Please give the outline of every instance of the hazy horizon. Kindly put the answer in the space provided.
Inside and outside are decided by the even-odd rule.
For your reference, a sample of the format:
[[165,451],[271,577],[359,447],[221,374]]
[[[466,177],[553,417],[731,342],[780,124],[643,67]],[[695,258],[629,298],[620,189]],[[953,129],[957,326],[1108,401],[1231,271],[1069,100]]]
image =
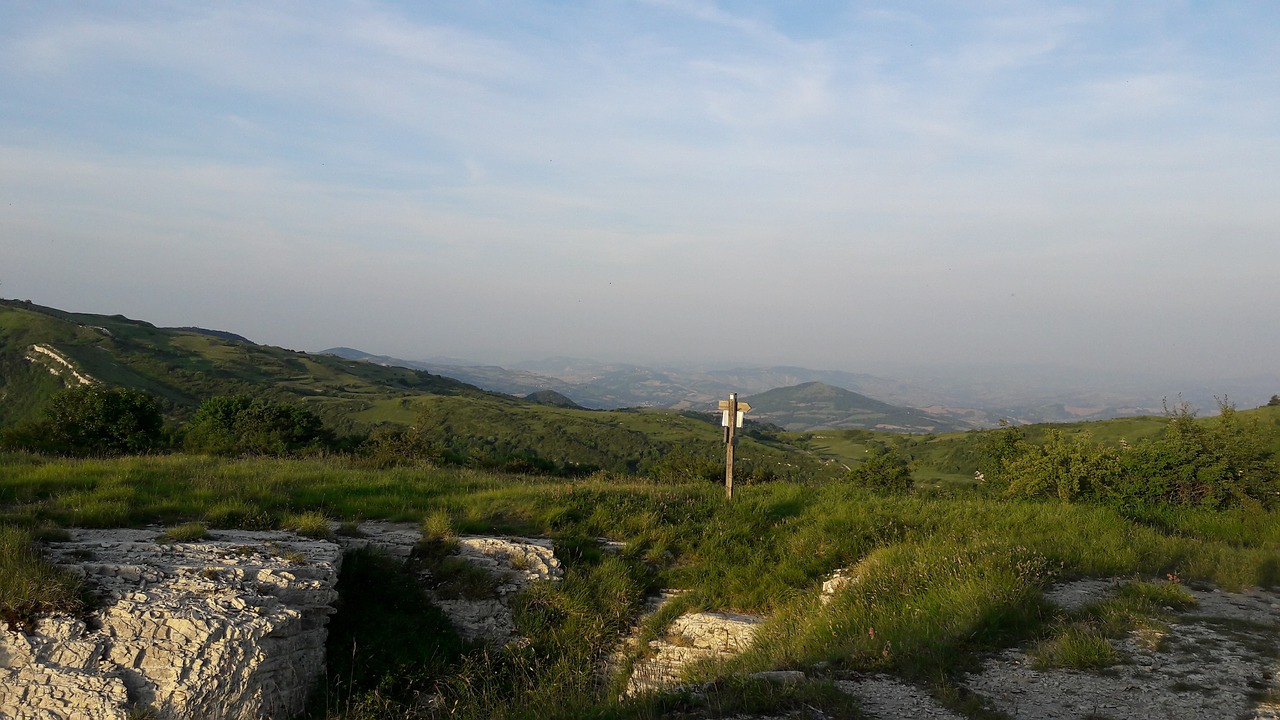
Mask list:
[[1273,376],[1280,338],[1273,330],[1280,229],[1280,6],[1264,3],[1140,6],[1099,2],[996,5],[750,2],[649,1],[610,3],[407,4],[374,2],[65,5],[21,2],[0,9],[0,294],[73,311],[124,315],[161,325],[221,328],[267,344],[312,351],[339,345],[409,359],[445,355],[506,361],[562,355],[613,361],[784,365],[862,373],[895,366],[1029,365],[1167,378]]

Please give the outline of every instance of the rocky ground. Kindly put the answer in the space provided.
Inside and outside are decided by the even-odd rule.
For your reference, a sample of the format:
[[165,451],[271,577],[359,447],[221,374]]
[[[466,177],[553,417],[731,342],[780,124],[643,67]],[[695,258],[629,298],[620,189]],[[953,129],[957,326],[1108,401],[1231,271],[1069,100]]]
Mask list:
[[[336,536],[333,541],[304,538],[292,533],[216,530],[193,542],[167,542],[162,529],[72,530],[70,540],[49,545],[51,559],[83,576],[102,602],[87,619],[53,617],[40,620],[31,633],[0,625],[0,720],[79,718],[121,720],[152,711],[160,717],[215,717],[230,720],[294,717],[304,709],[308,694],[324,673],[327,622],[333,611],[342,554],[347,549],[370,546],[406,560],[421,537],[417,526],[366,522],[356,537]],[[517,641],[510,604],[514,595],[531,581],[559,579],[562,572],[549,541],[517,538],[457,537],[455,555],[495,578],[493,597],[437,601],[462,636],[501,645]]]
[[[1255,589],[1235,594],[1211,588],[1189,589],[1198,605],[1175,614],[1176,618],[1159,637],[1137,632],[1114,642],[1123,659],[1121,664],[1098,671],[1034,670],[1026,648],[1010,649],[986,660],[980,672],[967,676],[962,685],[987,701],[988,709],[1015,720],[1150,720],[1154,718],[1184,719],[1269,720],[1280,718],[1280,593]],[[875,719],[932,718],[958,720],[963,717],[945,708],[922,689],[885,675],[866,675],[837,681],[838,688],[859,698],[864,715]],[[1103,600],[1118,587],[1118,582],[1087,579],[1055,586],[1045,596],[1069,611]]]
[[75,530],[70,541],[51,545],[53,559],[82,574],[101,597],[101,607],[87,619],[43,618],[31,634],[0,625],[0,718],[124,718],[147,707],[166,716],[244,718],[293,715],[303,709],[307,694],[324,669],[326,623],[332,610],[341,551],[336,545],[279,532],[218,531],[202,542],[162,542],[161,530]]
[[[0,718],[124,718],[144,707],[160,711],[162,716],[246,718],[287,717],[302,709],[308,690],[323,671],[325,630],[343,550],[370,546],[406,560],[421,537],[417,526],[365,522],[357,536],[317,541],[282,532],[213,531],[199,542],[165,542],[160,530],[74,530],[70,541],[49,546],[55,560],[83,574],[104,600],[90,619],[47,618],[30,634],[0,626]],[[1280,718],[1280,593],[1255,589],[1239,593],[1194,587],[1195,607],[1171,612],[1173,619],[1162,631],[1138,633],[1113,641],[1123,662],[1100,671],[1033,669],[1027,648],[1010,649],[985,659],[980,670],[959,681],[999,716],[1018,719]],[[456,538],[455,553],[496,580],[492,598],[436,598],[463,636],[502,645],[520,641],[511,622],[510,600],[530,582],[558,579],[563,572],[549,542],[538,538]],[[749,646],[763,617],[701,612],[679,616],[640,653],[638,633],[619,651],[613,666],[636,654],[626,694],[637,694],[677,684],[688,663],[732,656]],[[865,717],[960,719],[923,689],[885,674],[835,677],[837,688],[858,698]],[[1087,578],[1049,588],[1045,598],[1070,612],[1100,602],[1120,586],[1117,581]],[[858,592],[856,575],[834,575],[822,593]],[[799,673],[763,673],[768,679],[793,683]],[[675,595],[665,595],[649,605],[652,613]]]

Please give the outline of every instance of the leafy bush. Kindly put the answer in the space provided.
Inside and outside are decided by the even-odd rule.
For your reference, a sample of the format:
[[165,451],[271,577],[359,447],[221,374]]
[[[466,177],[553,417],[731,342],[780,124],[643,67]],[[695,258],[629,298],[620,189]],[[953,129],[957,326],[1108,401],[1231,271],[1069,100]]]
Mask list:
[[1067,439],[1059,430],[1050,430],[1044,446],[1026,445],[1021,454],[1005,458],[1003,474],[1009,479],[1007,493],[1014,496],[1031,497],[1055,496],[1065,501],[1097,499],[1106,495],[1110,488],[1118,482],[1121,474],[1120,460],[1113,452],[1095,442],[1087,431]]
[[223,396],[209,399],[202,404],[186,428],[184,446],[190,452],[220,455],[262,455],[283,456],[306,450],[321,449],[333,443],[333,434],[325,429],[319,417],[308,410],[294,405],[240,396]]
[[11,429],[0,435],[0,446],[37,452],[73,456],[113,456],[144,453],[163,447],[164,421],[154,399],[141,391],[107,387],[95,384],[68,389],[53,398],[41,421]]
[[1280,485],[1280,474],[1271,455],[1269,433],[1255,418],[1243,419],[1231,404],[1222,401],[1219,416],[1206,424],[1198,421],[1193,410],[1184,402],[1168,414],[1168,423],[1160,437],[1134,446],[1120,455],[1125,470],[1115,489],[1115,493],[1123,502],[1162,503],[1220,508],[1247,503],[1274,504]]
[[896,450],[883,446],[874,446],[868,449],[866,460],[849,471],[847,478],[853,484],[883,492],[896,493],[906,493],[912,488],[913,482],[909,462]]
[[1270,451],[1271,437],[1256,417],[1242,418],[1230,403],[1220,402],[1220,414],[1206,423],[1197,419],[1194,410],[1184,402],[1168,413],[1168,422],[1158,437],[1131,445],[1122,443],[1118,452],[1094,441],[1087,431],[1069,437],[1055,428],[1048,431],[1043,445],[1029,443],[1011,427],[994,432],[988,444],[988,458],[1001,460],[997,484],[1007,496],[1030,498],[1057,497],[1065,501],[1111,501],[1127,506],[1170,504],[1216,509],[1251,504],[1271,507],[1280,495],[1280,473]]

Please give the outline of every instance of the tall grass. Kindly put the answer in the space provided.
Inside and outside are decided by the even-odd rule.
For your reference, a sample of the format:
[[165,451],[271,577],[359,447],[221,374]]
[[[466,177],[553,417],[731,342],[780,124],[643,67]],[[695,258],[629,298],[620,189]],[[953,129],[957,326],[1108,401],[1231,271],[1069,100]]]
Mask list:
[[0,620],[15,628],[30,629],[39,614],[77,614],[87,607],[90,599],[82,583],[71,574],[58,568],[42,556],[35,546],[31,533],[23,528],[0,524]]
[[[536,478],[424,466],[376,470],[339,460],[216,459],[182,456],[71,461],[0,457],[0,520],[32,527],[45,523],[83,526],[202,523],[212,528],[311,525],[378,519],[418,522],[440,544],[459,534],[486,532],[552,536],[568,571],[560,585],[535,586],[520,598],[516,621],[531,644],[504,652],[464,649],[438,667],[412,659],[425,675],[414,691],[430,695],[457,717],[572,717],[643,716],[656,706],[615,704],[615,691],[597,669],[637,613],[644,596],[661,588],[681,588],[684,607],[769,614],[755,648],[727,665],[697,669],[704,680],[729,672],[812,667],[894,671],[940,686],[984,651],[1050,637],[1064,620],[1041,600],[1041,589],[1053,579],[1076,576],[1178,577],[1233,588],[1280,583],[1280,513],[1256,508],[1217,513],[1185,508],[1142,511],[1047,501],[998,501],[972,494],[883,496],[845,485],[773,483],[748,486],[730,503],[712,483],[663,484],[607,474],[575,480]],[[412,701],[397,690],[393,677],[417,670],[395,670],[349,690],[344,701],[353,718],[405,714]],[[847,566],[860,580],[825,606],[816,598],[824,576]],[[595,540],[603,536],[626,544],[618,556],[602,553]],[[355,641],[358,654],[377,640]]]

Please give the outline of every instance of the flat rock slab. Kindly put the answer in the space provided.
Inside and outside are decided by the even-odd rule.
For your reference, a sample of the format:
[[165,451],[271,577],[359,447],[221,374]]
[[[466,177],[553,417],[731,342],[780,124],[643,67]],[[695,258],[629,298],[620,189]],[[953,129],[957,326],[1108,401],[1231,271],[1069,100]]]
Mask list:
[[925,691],[892,676],[883,674],[872,674],[835,682],[838,689],[859,699],[860,709],[866,717],[884,720],[896,720],[902,718],[927,718],[935,720],[965,720],[962,716],[944,707]]
[[[687,667],[700,661],[729,659],[747,649],[753,641],[762,617],[728,613],[697,612],[684,614],[671,623],[664,636],[649,643],[645,656],[633,665],[624,693],[628,696],[674,687],[680,682]],[[627,646],[634,647],[634,638]]]
[[[969,677],[964,684],[1011,718],[1052,720],[1089,717],[1123,720],[1277,717],[1277,706],[1265,698],[1274,698],[1280,679],[1280,593],[1254,589],[1241,593],[1190,589],[1199,605],[1181,612],[1162,638],[1134,635],[1113,642],[1128,662],[1100,671],[1034,670],[1024,649],[1007,650],[985,663],[982,671]],[[1103,598],[1114,585],[1092,579],[1073,589],[1055,588],[1047,597],[1089,598],[1080,607]]]

